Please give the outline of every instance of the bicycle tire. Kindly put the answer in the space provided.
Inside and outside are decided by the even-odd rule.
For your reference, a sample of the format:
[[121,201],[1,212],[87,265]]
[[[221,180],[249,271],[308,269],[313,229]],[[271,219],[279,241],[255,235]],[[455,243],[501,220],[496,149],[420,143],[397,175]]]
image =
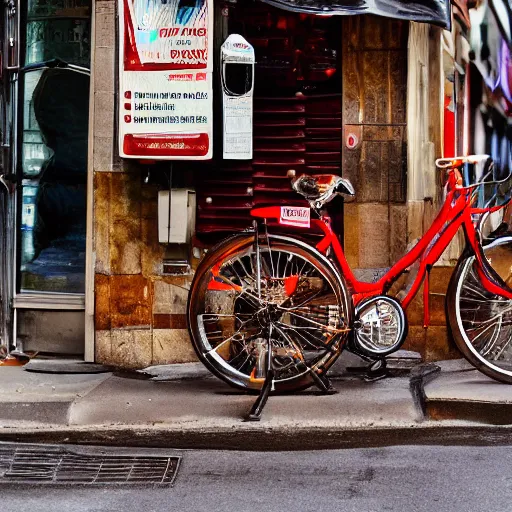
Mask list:
[[[207,291],[213,279],[212,268],[223,268],[241,256],[252,258],[254,245],[254,235],[241,234],[229,238],[218,244],[208,252],[198,267],[191,285],[187,307],[187,319],[190,336],[195,352],[202,363],[215,375],[236,388],[257,392],[262,387],[262,379],[255,379],[247,370],[239,371],[233,367],[217,353],[218,348],[213,346],[205,325],[204,317],[209,314],[215,319],[218,314],[223,315],[225,304],[235,312],[225,314],[233,317],[231,330],[235,330],[236,322],[242,323],[238,315],[246,314],[246,318],[253,313],[242,313],[235,309],[245,305],[242,300],[237,303],[236,291],[226,290],[225,296],[220,298]],[[334,293],[340,317],[343,317],[344,332],[336,334],[336,338],[328,350],[329,354],[320,359],[322,372],[326,372],[342,351],[348,337],[348,327],[352,321],[352,304],[347,286],[330,261],[309,245],[294,238],[272,235],[268,235],[268,244],[261,244],[262,256],[271,259],[279,271],[280,254],[287,251],[316,269]],[[309,387],[315,383],[315,377],[305,367],[302,372],[281,379],[278,374],[274,383],[274,392],[291,392]],[[249,357],[251,352],[247,347],[250,343],[254,343],[254,336],[249,336],[240,328],[234,332],[244,337],[240,343]],[[273,352],[279,353],[278,343],[284,344],[285,336],[280,332],[276,334],[277,340],[272,339]],[[230,347],[234,342],[228,340],[229,337],[219,342],[216,347],[227,341]],[[277,282],[277,298],[282,299],[279,295],[281,283]],[[207,312],[214,303],[217,312]],[[286,271],[282,277],[272,279],[276,281],[284,279]],[[290,336],[292,325],[286,332]],[[317,276],[309,278],[319,280]],[[229,332],[232,341],[234,335]],[[227,297],[231,292],[234,297]],[[246,330],[252,326],[250,322]],[[316,307],[328,308],[322,305]],[[221,336],[224,332],[221,326]],[[309,347],[309,353],[314,351]],[[267,266],[271,263],[268,259]],[[293,313],[289,313],[290,319]]]
[[[502,383],[512,384],[512,300],[491,294],[483,287],[475,270],[475,256],[465,256],[460,259],[449,284],[446,301],[447,318],[450,326],[453,339],[466,360],[484,374]],[[499,277],[505,281],[512,278],[512,236],[506,236],[497,239],[483,248],[487,259],[494,262],[502,261]],[[495,317],[500,320],[492,322]]]

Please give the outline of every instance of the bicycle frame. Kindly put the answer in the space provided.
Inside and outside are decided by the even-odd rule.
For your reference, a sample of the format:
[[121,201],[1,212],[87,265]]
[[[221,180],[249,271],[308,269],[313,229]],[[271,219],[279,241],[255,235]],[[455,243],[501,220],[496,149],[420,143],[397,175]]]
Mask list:
[[[331,226],[331,219],[326,215],[311,220],[311,224],[321,230],[324,236],[315,248],[326,256],[331,247],[341,271],[352,290],[355,305],[365,298],[387,293],[391,287],[403,273],[417,261],[419,261],[419,269],[410,289],[401,302],[404,309],[408,307],[424,282],[423,296],[424,300],[424,326],[428,327],[430,318],[429,309],[429,281],[428,276],[433,266],[439,259],[461,226],[464,230],[467,246],[476,259],[477,271],[485,289],[491,293],[512,299],[512,290],[499,277],[487,263],[480,243],[479,234],[474,224],[472,216],[505,208],[506,204],[488,208],[472,208],[473,200],[470,188],[460,187],[457,173],[451,172],[448,178],[446,198],[437,216],[430,227],[411,250],[390,268],[383,277],[374,283],[368,283],[357,280],[348,263],[341,245]],[[250,214],[256,218],[281,220],[281,206],[254,208]]]

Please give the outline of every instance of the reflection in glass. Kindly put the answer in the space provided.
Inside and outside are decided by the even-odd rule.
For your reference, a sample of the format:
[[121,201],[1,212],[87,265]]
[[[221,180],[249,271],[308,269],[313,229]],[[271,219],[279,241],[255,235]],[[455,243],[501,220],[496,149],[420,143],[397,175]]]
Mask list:
[[22,157],[22,166],[24,177],[22,186],[21,239],[21,290],[80,293],[84,290],[86,220],[86,189],[89,75],[68,69],[55,68],[33,71],[25,73]]
[[26,42],[26,64],[45,61],[51,59],[58,58],[68,63],[89,67],[90,47],[90,0],[29,0],[28,7]]
[[[20,228],[20,259],[21,291],[84,293],[86,221],[86,189],[88,126],[89,73],[63,68],[44,68],[23,72],[20,78],[23,90],[23,133],[21,145],[21,169],[22,175]],[[90,28],[91,0],[27,0],[26,8],[25,64],[35,64],[56,59],[88,69],[90,64]]]
[[51,158],[52,154],[52,150],[44,143],[43,138],[36,119],[33,102],[34,91],[42,75],[43,70],[37,70],[25,74],[23,121],[23,128],[22,163],[24,176],[36,176],[40,173],[43,163]]

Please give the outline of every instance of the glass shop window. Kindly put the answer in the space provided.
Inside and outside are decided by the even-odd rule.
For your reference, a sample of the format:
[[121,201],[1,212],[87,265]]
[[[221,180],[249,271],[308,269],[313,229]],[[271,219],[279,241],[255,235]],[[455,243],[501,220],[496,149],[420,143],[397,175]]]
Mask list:
[[[86,200],[89,100],[90,30],[90,0],[29,0],[26,13],[26,39],[25,64],[32,67],[21,74],[22,119],[21,162],[22,184],[20,191],[21,212],[19,221],[21,230],[20,251],[20,291],[43,292],[84,293],[85,284]],[[80,68],[66,66],[53,67],[46,62],[57,59]]]
[[90,0],[29,0],[27,12],[26,54],[25,65],[57,58],[69,63],[89,68],[90,63],[90,20],[91,4]]

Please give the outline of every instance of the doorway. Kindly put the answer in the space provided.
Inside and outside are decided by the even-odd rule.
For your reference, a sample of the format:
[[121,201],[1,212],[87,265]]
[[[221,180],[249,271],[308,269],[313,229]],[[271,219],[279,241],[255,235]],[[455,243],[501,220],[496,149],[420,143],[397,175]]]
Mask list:
[[65,354],[82,355],[84,351],[85,266],[87,183],[88,124],[89,112],[91,0],[29,0],[20,11],[20,65],[17,82],[18,87],[16,149],[13,165],[16,178],[16,219],[13,228],[16,261],[13,304],[14,314],[14,341],[22,350]]

